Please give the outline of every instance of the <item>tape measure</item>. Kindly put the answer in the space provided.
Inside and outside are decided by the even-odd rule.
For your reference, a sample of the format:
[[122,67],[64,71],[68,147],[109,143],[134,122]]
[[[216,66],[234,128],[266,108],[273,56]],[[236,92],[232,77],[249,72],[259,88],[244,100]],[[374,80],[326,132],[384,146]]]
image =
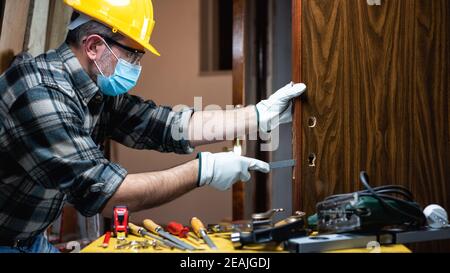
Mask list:
[[112,230],[115,237],[119,240],[123,240],[127,237],[128,233],[129,212],[127,206],[116,206],[113,211]]

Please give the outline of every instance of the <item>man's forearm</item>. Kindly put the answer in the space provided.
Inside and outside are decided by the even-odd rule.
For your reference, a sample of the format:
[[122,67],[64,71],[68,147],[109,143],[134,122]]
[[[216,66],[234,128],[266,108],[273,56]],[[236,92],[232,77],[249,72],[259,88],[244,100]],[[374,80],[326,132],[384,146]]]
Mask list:
[[193,147],[227,140],[232,140],[239,137],[257,132],[258,127],[257,120],[257,115],[255,106],[248,106],[248,107],[232,110],[225,110],[203,111],[194,113],[189,124],[189,139]]
[[127,205],[131,211],[138,211],[155,207],[171,201],[180,196],[196,188],[198,176],[198,160],[194,160],[187,163],[165,171],[136,174],[128,175],[122,183],[120,187],[109,201],[103,211],[109,216],[114,206],[119,205]]

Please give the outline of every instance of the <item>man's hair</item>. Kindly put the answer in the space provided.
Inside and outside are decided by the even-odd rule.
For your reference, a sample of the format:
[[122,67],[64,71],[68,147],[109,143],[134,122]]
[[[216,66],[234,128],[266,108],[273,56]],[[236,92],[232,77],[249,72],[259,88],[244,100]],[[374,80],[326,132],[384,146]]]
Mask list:
[[[91,36],[89,35],[97,34],[103,37],[109,38],[115,40],[120,40],[125,37],[118,32],[114,33],[111,28],[104,25],[96,21],[92,20],[68,32],[66,39],[66,43],[77,48],[81,46],[84,37]],[[80,15],[75,11],[72,16],[72,22]]]

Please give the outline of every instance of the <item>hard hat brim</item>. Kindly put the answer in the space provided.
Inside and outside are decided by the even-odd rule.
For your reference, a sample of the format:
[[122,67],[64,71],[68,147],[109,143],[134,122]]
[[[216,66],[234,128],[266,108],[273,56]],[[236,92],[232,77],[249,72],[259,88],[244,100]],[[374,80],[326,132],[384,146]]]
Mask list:
[[[68,28],[69,30],[73,30],[86,23],[90,21],[96,20],[94,19],[82,13],[81,12],[79,17],[80,18],[78,18],[69,24]],[[152,53],[158,56],[161,56],[157,49],[152,45],[148,42],[142,41],[135,41],[137,42]],[[125,34],[121,33],[123,35],[133,40],[135,40],[134,39]]]
[[147,42],[142,42],[144,43],[139,42],[139,43],[152,53],[158,56],[162,56],[161,55],[158,51],[154,46]]

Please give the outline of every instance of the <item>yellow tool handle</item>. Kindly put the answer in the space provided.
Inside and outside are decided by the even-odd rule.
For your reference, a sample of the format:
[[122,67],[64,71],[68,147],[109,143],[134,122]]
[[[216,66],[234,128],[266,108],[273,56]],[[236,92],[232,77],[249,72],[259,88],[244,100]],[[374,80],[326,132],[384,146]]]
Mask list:
[[139,231],[143,228],[141,227],[140,227],[131,223],[129,223],[128,226],[130,230],[130,233],[137,236],[142,236]]
[[201,230],[202,231],[206,231],[204,224],[196,217],[193,217],[191,220],[191,225],[193,230],[197,235],[198,237],[202,238]]
[[158,231],[163,228],[162,227],[158,225],[154,222],[151,220],[147,219],[143,221],[144,227],[148,230],[156,234],[159,234]]

